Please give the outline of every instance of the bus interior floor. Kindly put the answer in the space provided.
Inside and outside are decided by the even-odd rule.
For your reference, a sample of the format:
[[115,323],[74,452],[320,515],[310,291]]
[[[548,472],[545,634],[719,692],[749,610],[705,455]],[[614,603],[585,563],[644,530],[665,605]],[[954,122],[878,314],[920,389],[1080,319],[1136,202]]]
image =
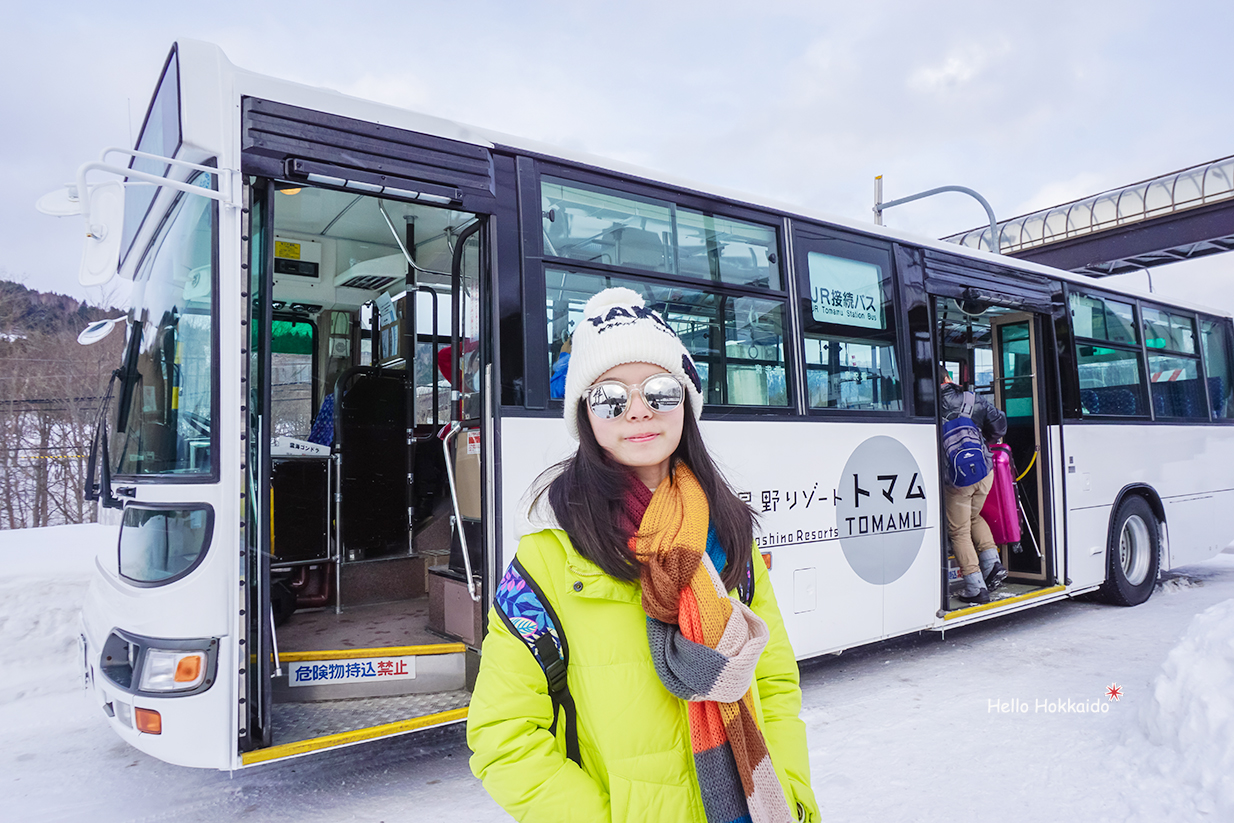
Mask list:
[[301,703],[276,703],[273,712],[272,744],[278,745],[309,740],[328,735],[352,731],[426,716],[464,707],[469,704],[471,693],[465,690],[374,698],[359,698]]
[[278,627],[276,636],[279,652],[360,649],[415,645],[430,645],[444,642],[442,638],[428,631],[428,597],[344,608],[341,614],[336,614],[333,606],[293,613],[286,623]]
[[[1003,583],[1005,584],[990,593],[990,604],[1027,594],[1042,588],[1042,585],[1019,583]],[[953,593],[949,598],[948,611],[970,608],[977,604],[969,603],[959,600]]]

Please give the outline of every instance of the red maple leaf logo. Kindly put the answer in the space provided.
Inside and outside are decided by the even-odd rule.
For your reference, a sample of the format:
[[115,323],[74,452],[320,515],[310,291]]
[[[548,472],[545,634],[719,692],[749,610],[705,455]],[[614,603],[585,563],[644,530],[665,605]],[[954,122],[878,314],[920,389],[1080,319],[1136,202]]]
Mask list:
[[1123,693],[1122,689],[1116,684],[1112,684],[1106,689],[1106,694],[1109,700],[1112,701],[1120,700]]

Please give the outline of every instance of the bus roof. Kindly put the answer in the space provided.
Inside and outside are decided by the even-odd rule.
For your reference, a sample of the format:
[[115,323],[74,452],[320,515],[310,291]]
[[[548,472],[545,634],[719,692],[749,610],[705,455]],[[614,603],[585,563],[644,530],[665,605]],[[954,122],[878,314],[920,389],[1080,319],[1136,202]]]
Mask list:
[[174,45],[180,52],[182,76],[212,63],[221,74],[231,74],[228,84],[237,95],[258,97],[282,103],[422,133],[492,149],[508,149],[541,155],[650,183],[662,185],[740,205],[830,224],[855,232],[906,243],[958,256],[1043,275],[1091,289],[1122,294],[1217,316],[1230,316],[1226,311],[1190,301],[1163,298],[1141,289],[1098,283],[1090,277],[949,242],[836,215],[808,207],[712,185],[707,185],[620,161],[551,145],[330,90],[247,71],[233,64],[218,45],[201,41],[183,40]]

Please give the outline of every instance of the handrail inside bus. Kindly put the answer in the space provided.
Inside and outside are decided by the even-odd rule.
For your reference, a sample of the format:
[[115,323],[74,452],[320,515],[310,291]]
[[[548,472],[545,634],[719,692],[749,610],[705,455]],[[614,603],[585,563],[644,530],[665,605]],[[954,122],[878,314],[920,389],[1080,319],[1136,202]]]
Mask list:
[[456,420],[451,422],[449,430],[443,440],[443,447],[449,484],[462,553],[467,576],[467,586],[469,595],[474,602],[480,602],[480,595],[476,588],[474,580],[474,574],[471,566],[466,534],[463,524],[452,460],[450,452],[450,444],[461,429],[461,423]]
[[417,272],[437,275],[443,277],[451,277],[450,273],[426,269],[420,266],[415,263],[406,246],[395,227],[381,200],[379,198],[377,204],[379,210],[392,234],[399,248],[409,265]]

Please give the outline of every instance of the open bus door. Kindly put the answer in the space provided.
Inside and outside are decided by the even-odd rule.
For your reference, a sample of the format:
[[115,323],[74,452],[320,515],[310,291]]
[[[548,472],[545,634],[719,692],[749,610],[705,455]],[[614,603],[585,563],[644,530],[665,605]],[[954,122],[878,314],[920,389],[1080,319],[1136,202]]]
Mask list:
[[437,633],[460,639],[474,649],[478,649],[483,636],[484,567],[485,545],[482,445],[483,441],[486,380],[485,351],[480,333],[481,325],[482,222],[478,220],[460,231],[454,241],[451,266],[451,335],[448,356],[441,356],[442,365],[449,364],[449,382],[451,387],[450,420],[441,437],[451,507],[448,563],[428,568],[429,627]]
[[1017,499],[1022,519],[1022,534],[1020,542],[1002,549],[1003,562],[1012,579],[1044,585],[1049,577],[1050,567],[1044,547],[1047,528],[1045,513],[1046,490],[1043,485],[1043,467],[1049,458],[1044,443],[1041,347],[1038,342],[1042,327],[1042,318],[1028,312],[999,315],[991,320],[994,376],[994,402],[1007,416],[1008,429],[1003,441],[1010,446]]
[[939,359],[958,385],[987,399],[1007,415],[1008,429],[1003,441],[1011,447],[1013,492],[1020,523],[1020,541],[998,545],[1008,576],[1005,585],[992,593],[991,605],[969,606],[954,596],[959,584],[954,558],[948,558],[951,582],[945,604],[948,620],[1055,591],[1057,578],[1054,534],[1048,483],[1044,482],[1052,459],[1047,438],[1045,411],[1047,401],[1042,334],[1050,315],[1016,307],[955,297],[935,296]]
[[[467,714],[469,676],[482,635],[486,552],[481,455],[487,390],[482,302],[485,276],[485,217],[481,215],[319,188],[294,188],[287,195],[270,182],[253,186],[248,331],[250,366],[246,380],[247,432],[244,591],[246,664],[239,668],[239,761],[247,765],[462,720]],[[280,367],[279,322],[300,331],[314,329],[312,380],[324,385],[312,429],[272,439],[294,424],[270,392]],[[319,255],[328,266],[331,246],[355,248],[363,241],[372,257],[350,264],[367,278],[399,271],[363,296],[357,286],[337,287],[334,302],[296,301],[304,287],[276,263],[276,252]],[[371,351],[362,355],[361,344],[361,320],[381,301],[394,302],[371,324]],[[349,351],[341,363],[318,353]],[[393,235],[395,222],[406,223],[407,236]],[[328,434],[312,443],[324,419]],[[342,284],[347,270],[327,277]],[[291,593],[288,608],[275,609]]]

